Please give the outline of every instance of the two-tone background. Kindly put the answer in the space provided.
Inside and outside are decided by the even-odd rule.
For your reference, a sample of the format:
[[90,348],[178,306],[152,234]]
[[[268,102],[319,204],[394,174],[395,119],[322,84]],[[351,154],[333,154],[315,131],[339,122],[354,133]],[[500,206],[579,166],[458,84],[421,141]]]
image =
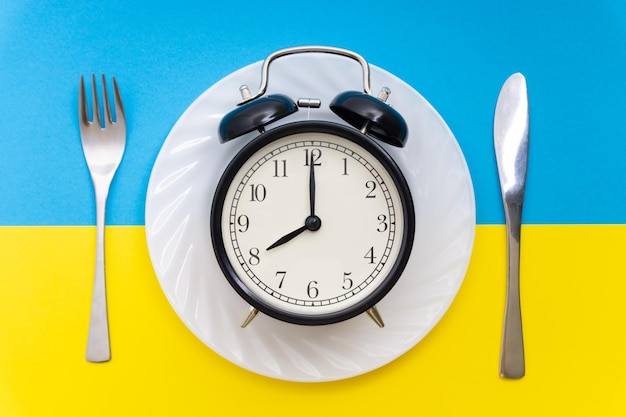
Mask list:
[[[620,1],[573,2],[565,1],[373,1],[259,2],[155,1],[1,0],[0,15],[0,416],[82,415],[358,415],[623,415],[626,410],[626,313],[623,300],[626,293],[626,166],[626,4]],[[315,384],[290,383],[255,375],[222,359],[193,336],[166,302],[150,263],[143,226],[146,190],[152,165],[171,127],[195,98],[223,77],[282,48],[312,43],[351,49],[410,84],[433,105],[449,125],[465,154],[475,189],[477,216],[476,240],[468,274],[450,310],[426,338],[401,358],[371,373],[343,381]],[[522,240],[522,296],[527,365],[527,377],[516,381],[499,379],[498,366],[505,284],[505,230],[492,140],[492,122],[496,97],[505,78],[519,70],[527,77],[531,114],[531,144]],[[128,123],[127,150],[110,192],[107,218],[108,288],[113,361],[97,365],[84,361],[94,262],[95,210],[92,186],[81,149],[77,120],[78,79],[92,72],[116,76],[122,91]]]

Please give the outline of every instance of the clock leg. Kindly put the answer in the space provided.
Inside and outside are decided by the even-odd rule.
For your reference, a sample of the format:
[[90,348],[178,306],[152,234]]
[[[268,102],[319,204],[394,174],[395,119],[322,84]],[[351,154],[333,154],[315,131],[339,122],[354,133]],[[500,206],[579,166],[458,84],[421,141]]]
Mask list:
[[244,328],[252,322],[259,312],[259,310],[249,305],[241,321],[240,326],[242,328]]
[[376,306],[374,306],[366,311],[367,315],[381,328],[385,327],[384,326],[384,322],[381,315]]

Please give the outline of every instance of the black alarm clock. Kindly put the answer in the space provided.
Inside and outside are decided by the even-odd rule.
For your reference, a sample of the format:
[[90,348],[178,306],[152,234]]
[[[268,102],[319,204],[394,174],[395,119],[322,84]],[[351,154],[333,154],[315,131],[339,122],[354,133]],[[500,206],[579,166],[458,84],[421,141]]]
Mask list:
[[[385,102],[391,91],[385,88],[376,96],[370,94],[369,65],[359,54],[342,49],[327,47],[297,47],[274,52],[263,63],[260,90],[253,96],[245,85],[240,89],[244,100],[221,120],[219,129],[221,142],[229,142],[245,136],[249,142],[232,158],[219,180],[213,200],[210,220],[213,249],[222,272],[232,287],[250,306],[241,323],[244,328],[260,312],[279,320],[300,325],[325,325],[349,319],[365,312],[381,327],[385,325],[376,305],[391,289],[401,276],[411,253],[415,230],[415,216],[412,196],[402,172],[384,146],[404,147],[407,136],[407,125],[401,115]],[[363,91],[339,92],[332,102],[326,104],[314,98],[296,100],[281,94],[264,95],[267,89],[270,64],[280,56],[312,52],[336,54],[360,62],[363,72]],[[327,105],[337,120],[316,120],[315,112]],[[289,121],[289,116],[303,108],[311,112],[309,120]]]

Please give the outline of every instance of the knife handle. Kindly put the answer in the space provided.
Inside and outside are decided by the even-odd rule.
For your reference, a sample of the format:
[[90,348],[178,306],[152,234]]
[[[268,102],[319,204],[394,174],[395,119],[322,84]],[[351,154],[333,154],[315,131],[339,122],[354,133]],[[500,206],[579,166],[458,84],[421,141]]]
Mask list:
[[508,271],[506,301],[500,363],[500,376],[504,378],[522,378],[525,373],[525,362],[521,313],[520,290],[520,253],[521,231],[521,219],[522,207],[520,203],[505,204],[507,239]]

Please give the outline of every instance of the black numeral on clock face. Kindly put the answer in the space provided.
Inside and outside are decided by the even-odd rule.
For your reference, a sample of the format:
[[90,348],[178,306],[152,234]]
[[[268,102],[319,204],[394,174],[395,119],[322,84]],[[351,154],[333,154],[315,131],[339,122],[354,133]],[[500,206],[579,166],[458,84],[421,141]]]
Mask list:
[[353,284],[353,280],[350,278],[348,277],[353,273],[349,272],[344,272],[343,275],[343,283],[342,287],[344,290],[348,290],[352,288]]
[[348,172],[348,158],[342,158],[343,164],[343,171],[342,175],[349,175]]
[[255,247],[250,249],[249,253],[250,257],[249,256],[248,263],[252,266],[254,266],[259,265],[260,261],[260,257],[259,256],[260,252],[258,248]]
[[319,294],[319,290],[317,287],[318,282],[316,281],[310,281],[307,287],[307,293],[308,297],[312,299],[317,298]]
[[367,252],[364,257],[364,259],[370,260],[369,261],[370,264],[374,264],[377,258],[374,254],[374,247],[372,246]]
[[273,161],[274,165],[274,173],[273,177],[287,177],[287,160],[282,159],[284,160],[275,160]]
[[250,201],[256,202],[260,202],[264,201],[267,195],[267,191],[264,185],[262,184],[250,184],[251,197]]
[[377,186],[376,182],[371,180],[366,182],[365,187],[369,190],[367,194],[366,193],[366,198],[376,198],[376,194],[373,192],[376,190]]
[[322,155],[322,151],[319,149],[315,148],[310,150],[308,149],[304,149],[305,155],[305,166],[310,166],[310,162],[312,161],[315,166],[320,166],[322,162],[318,162]]
[[248,216],[244,215],[241,215],[237,217],[237,225],[239,226],[238,230],[241,234],[247,231],[249,227],[249,220]]
[[276,277],[279,281],[279,283],[278,288],[281,289],[283,285],[286,275],[286,271],[277,271],[276,273]]
[[378,222],[379,220],[379,225],[377,229],[377,231],[382,233],[386,231],[387,231],[388,227],[387,216],[383,214],[380,214],[377,218]]

